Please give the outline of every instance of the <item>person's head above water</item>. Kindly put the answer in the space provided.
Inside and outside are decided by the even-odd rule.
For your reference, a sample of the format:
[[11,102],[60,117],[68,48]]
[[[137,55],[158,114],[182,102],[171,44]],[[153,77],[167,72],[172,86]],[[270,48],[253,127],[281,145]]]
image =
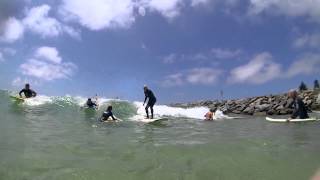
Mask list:
[[111,105],[107,107],[107,111],[112,111],[112,106]]
[[145,84],[143,88],[145,92],[147,89],[148,91],[148,86],[146,85]]
[[26,83],[28,84],[25,84],[25,89],[30,89],[30,84]]
[[294,98],[293,99],[297,98],[298,94],[296,90],[290,90],[288,93],[288,97],[290,98]]
[[92,101],[92,99],[90,98],[88,98],[88,101]]

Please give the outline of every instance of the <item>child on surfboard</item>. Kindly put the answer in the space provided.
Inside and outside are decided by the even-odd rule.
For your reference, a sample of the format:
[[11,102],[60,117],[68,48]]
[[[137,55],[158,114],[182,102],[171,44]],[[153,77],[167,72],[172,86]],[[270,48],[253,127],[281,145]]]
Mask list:
[[104,121],[108,121],[110,117],[111,117],[113,121],[114,121],[118,120],[113,116],[112,109],[113,109],[112,106],[108,106],[106,110],[102,115],[101,119],[102,123]]

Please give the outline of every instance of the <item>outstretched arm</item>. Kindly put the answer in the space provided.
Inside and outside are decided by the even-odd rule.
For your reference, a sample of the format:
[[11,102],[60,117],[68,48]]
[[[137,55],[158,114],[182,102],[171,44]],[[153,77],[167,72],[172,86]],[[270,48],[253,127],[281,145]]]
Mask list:
[[25,90],[21,90],[19,93],[19,96],[22,97],[22,95],[21,95],[24,91]]

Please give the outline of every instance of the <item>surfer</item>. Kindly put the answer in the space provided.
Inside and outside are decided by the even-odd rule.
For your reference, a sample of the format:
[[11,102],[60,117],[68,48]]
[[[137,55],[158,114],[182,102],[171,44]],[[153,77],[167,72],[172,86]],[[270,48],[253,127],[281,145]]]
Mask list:
[[36,97],[37,93],[31,89],[30,90],[30,85],[29,84],[25,84],[25,88],[23,89],[19,92],[19,95],[22,99],[22,93],[24,93],[25,98],[27,98]]
[[292,98],[294,100],[292,106],[294,109],[294,110],[290,118],[288,119],[294,119],[298,118],[301,119],[305,119],[309,118],[307,111],[307,109],[304,103],[301,98],[300,98],[295,90],[293,90],[288,93],[289,98]]
[[153,106],[154,106],[156,102],[156,98],[153,92],[145,85],[144,88],[145,99],[143,105],[144,106],[146,102],[147,98],[148,100],[148,102],[146,107],[145,108],[147,116],[147,119],[149,119],[149,114],[148,110],[150,107],[151,113],[151,119],[155,118],[154,117],[154,113]]
[[210,109],[209,112],[206,113],[205,116],[204,115],[206,121],[213,121],[213,120],[215,109]]
[[102,114],[101,121],[106,121],[111,117],[113,121],[118,120],[113,116],[112,109],[113,109],[112,106],[108,106],[106,111]]
[[98,104],[97,106],[96,102],[93,102],[91,98],[88,98],[87,102],[86,103],[87,107],[90,108],[97,108]]

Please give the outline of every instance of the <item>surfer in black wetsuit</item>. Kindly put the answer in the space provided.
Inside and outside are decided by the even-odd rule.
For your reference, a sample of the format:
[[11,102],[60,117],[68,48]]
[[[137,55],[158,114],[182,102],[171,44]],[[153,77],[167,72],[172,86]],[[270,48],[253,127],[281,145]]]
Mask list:
[[107,120],[111,117],[113,121],[118,120],[113,116],[112,109],[113,109],[112,106],[108,106],[107,110],[102,114],[101,121],[109,121]]
[[27,98],[36,97],[37,93],[31,89],[30,90],[30,85],[28,84],[26,84],[24,89],[22,89],[19,93],[20,97],[22,97],[22,93],[24,93],[26,99]]
[[94,102],[93,102],[91,98],[88,98],[87,102],[86,103],[87,107],[90,108],[96,108],[98,105]]
[[301,119],[305,119],[309,118],[307,111],[307,109],[304,103],[300,97],[299,99],[297,92],[293,90],[288,93],[288,96],[294,100],[293,105],[292,103],[292,108],[293,106],[294,110],[291,116],[291,119],[295,119],[297,118]]
[[147,116],[148,120],[149,118],[149,114],[148,110],[150,107],[151,111],[151,119],[153,119],[154,115],[153,106],[154,106],[156,102],[156,98],[153,92],[145,85],[144,88],[145,99],[143,105],[144,106],[146,102],[147,98],[148,100],[148,102],[146,107],[145,108]]

